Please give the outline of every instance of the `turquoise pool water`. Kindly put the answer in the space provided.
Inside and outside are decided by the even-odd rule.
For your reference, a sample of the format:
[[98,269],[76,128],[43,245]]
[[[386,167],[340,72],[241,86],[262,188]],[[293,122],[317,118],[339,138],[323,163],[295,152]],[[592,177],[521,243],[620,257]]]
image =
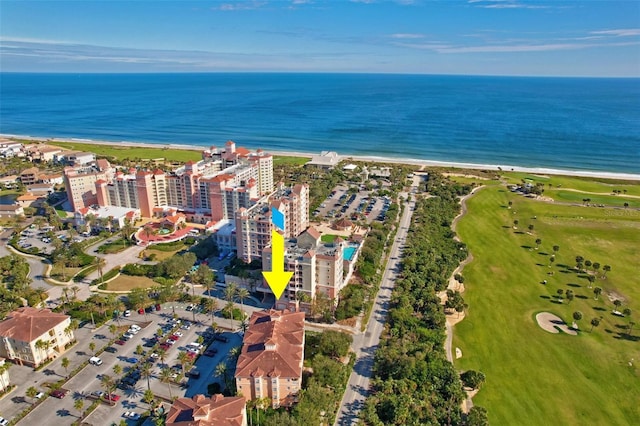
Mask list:
[[356,247],[346,247],[343,252],[343,255],[344,259],[351,261],[353,257],[356,250]]

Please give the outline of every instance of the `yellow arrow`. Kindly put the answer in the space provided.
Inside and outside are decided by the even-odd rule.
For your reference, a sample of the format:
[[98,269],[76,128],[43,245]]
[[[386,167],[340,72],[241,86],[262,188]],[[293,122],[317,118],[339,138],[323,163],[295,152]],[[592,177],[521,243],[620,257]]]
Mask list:
[[276,230],[272,230],[272,243],[271,266],[271,271],[263,271],[262,273],[268,284],[275,296],[276,300],[280,298],[282,294],[293,274],[293,272],[284,272],[284,238]]

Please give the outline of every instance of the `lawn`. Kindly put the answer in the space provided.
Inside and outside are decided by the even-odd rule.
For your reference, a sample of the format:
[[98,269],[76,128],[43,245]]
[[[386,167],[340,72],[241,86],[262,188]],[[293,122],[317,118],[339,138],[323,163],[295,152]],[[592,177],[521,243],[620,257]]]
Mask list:
[[166,149],[160,145],[157,148],[120,146],[116,143],[112,145],[79,143],[71,142],[47,142],[51,145],[59,146],[68,149],[92,152],[99,156],[109,156],[114,157],[121,161],[125,159],[133,160],[134,159],[158,159],[162,158],[167,161],[172,161],[184,163],[191,160],[197,161],[202,158],[200,151],[184,149],[178,149],[172,148]]
[[145,250],[145,257],[149,257],[152,254],[154,254],[154,261],[162,261],[173,256],[177,253],[189,247],[183,244],[175,250],[170,251],[160,250],[154,250],[153,245],[146,249]]
[[301,166],[305,164],[310,161],[309,157],[284,156],[281,155],[275,155],[273,160],[274,166],[288,165],[295,166]]
[[148,277],[140,276],[132,276],[124,274],[120,274],[118,277],[111,281],[106,284],[106,290],[113,291],[128,291],[134,288],[148,288],[159,285]]
[[533,183],[544,183],[547,189],[550,183],[552,188],[571,188],[579,191],[606,194],[612,194],[614,189],[622,191],[623,195],[625,190],[627,194],[631,195],[640,196],[640,186],[632,181],[612,180],[593,178],[578,177],[554,175],[540,175],[522,172],[505,172],[501,175],[507,179],[509,183],[519,183],[524,179]]
[[[636,323],[640,317],[640,288],[638,284],[637,255],[640,244],[640,211],[631,209],[595,208],[545,203],[516,195],[495,184],[480,191],[468,201],[469,212],[458,224],[457,232],[475,258],[464,270],[466,291],[463,296],[469,307],[467,317],[455,327],[454,346],[462,349],[463,357],[455,362],[456,368],[482,370],[488,379],[473,402],[488,409],[491,424],[528,424],[537,425],[560,424],[593,424],[626,425],[635,423],[640,416],[640,372],[632,360],[638,358],[640,327],[629,338],[623,330],[629,319],[612,316],[613,303],[608,296],[624,298]],[[583,312],[579,336],[546,333],[535,323],[535,314],[542,311],[552,312],[570,323],[574,310]],[[584,274],[573,271],[577,254],[612,268],[606,279],[598,278],[594,284],[605,290],[597,302]],[[557,289],[572,290],[576,296],[572,302],[557,303]],[[560,246],[555,263],[549,269],[549,256],[554,245]],[[599,327],[589,332],[591,319],[603,316]],[[543,239],[539,249],[534,250],[536,238]],[[535,225],[531,236],[527,233],[529,224]],[[513,219],[519,220],[517,231],[513,229]],[[627,187],[629,193],[638,189]]]
[[337,235],[329,234],[325,234],[321,236],[321,241],[324,243],[333,243],[334,240],[338,237]]

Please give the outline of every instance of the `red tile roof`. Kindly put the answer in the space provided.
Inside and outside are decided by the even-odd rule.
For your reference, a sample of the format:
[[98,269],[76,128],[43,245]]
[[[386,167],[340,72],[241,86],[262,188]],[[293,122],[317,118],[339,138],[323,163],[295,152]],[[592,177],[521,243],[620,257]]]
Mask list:
[[320,233],[317,229],[312,226],[305,231],[305,232],[309,234],[312,237],[317,240],[317,239],[321,238],[321,234]]
[[220,394],[213,395],[210,399],[200,393],[192,398],[179,398],[175,400],[167,415],[166,422],[166,426],[240,426],[244,423],[245,417],[245,401],[244,397],[225,397]]
[[30,307],[23,307],[11,312],[5,320],[0,323],[0,336],[11,338],[18,341],[30,342],[38,338],[59,324],[67,320],[69,316],[63,314],[55,313],[48,309],[38,309]]
[[305,314],[301,312],[296,312],[272,310],[255,312],[251,316],[248,328],[244,337],[242,351],[237,363],[235,377],[246,377],[275,376],[300,378],[302,374],[302,366],[304,346],[304,322]]

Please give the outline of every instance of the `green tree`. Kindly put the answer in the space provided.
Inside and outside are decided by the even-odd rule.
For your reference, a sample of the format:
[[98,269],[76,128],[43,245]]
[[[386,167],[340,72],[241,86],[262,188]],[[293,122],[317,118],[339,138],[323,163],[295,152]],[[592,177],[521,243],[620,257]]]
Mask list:
[[571,301],[575,298],[573,290],[568,289],[565,293],[565,296],[569,304]]
[[618,299],[615,299],[613,303],[615,307],[615,309],[617,312],[622,305],[622,302]]
[[574,321],[576,322],[576,326],[575,327],[577,330],[577,321],[579,321],[583,318],[583,314],[579,311],[575,311],[572,316],[573,316]]
[[229,372],[227,364],[224,361],[219,363],[216,367],[214,372],[214,376],[218,377],[222,377],[225,384],[225,389],[229,389],[230,388],[229,379]]
[[95,355],[95,352],[96,346],[95,342],[90,342],[89,344],[89,348],[91,352]]
[[610,265],[604,265],[603,268],[603,273],[602,278],[605,279],[608,272],[612,269]]
[[537,251],[539,247],[542,242],[542,239],[538,238],[535,241],[536,246],[535,248]]
[[145,390],[142,400],[146,403],[151,407],[155,406],[154,405],[155,398],[155,394],[149,389]]
[[466,424],[468,426],[489,426],[488,415],[486,409],[482,407],[478,406],[473,406],[467,415]]
[[243,304],[244,300],[248,298],[250,294],[248,290],[246,288],[242,287],[237,289],[236,294],[241,304],[241,308],[242,318],[246,317],[245,316],[244,310],[244,306]]
[[598,300],[599,297],[602,292],[602,288],[598,287],[595,287],[593,291],[595,296],[595,300]]
[[108,329],[112,336],[112,338],[115,338],[118,332],[118,327],[114,324],[113,323],[108,326]]
[[486,380],[486,376],[482,372],[473,370],[468,370],[461,374],[460,378],[464,386],[474,389],[480,389],[482,385]]
[[592,332],[594,327],[598,327],[600,324],[600,318],[598,318],[594,317],[593,319],[592,317],[591,323],[590,321],[591,327],[590,332]]
[[105,374],[103,375],[102,375],[100,380],[102,388],[103,387],[104,388],[107,395],[107,400],[110,404],[112,402],[111,397],[112,392],[115,388],[116,384],[114,380],[111,376]]

